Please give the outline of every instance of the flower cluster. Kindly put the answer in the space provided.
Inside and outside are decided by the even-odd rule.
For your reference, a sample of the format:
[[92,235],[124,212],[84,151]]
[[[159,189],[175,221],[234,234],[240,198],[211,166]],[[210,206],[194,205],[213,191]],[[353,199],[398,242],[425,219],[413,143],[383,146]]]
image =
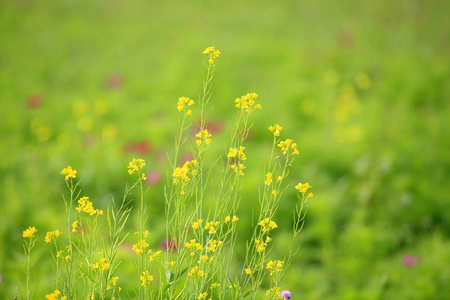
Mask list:
[[23,237],[28,238],[32,238],[34,237],[34,233],[38,231],[35,227],[30,227],[24,231],[23,232]]
[[266,291],[266,295],[272,295],[277,297],[277,299],[283,299],[280,295],[280,287],[272,287],[272,288]]
[[276,260],[278,261],[271,260],[267,263],[266,268],[268,270],[270,270],[270,275],[273,275],[273,273],[281,271],[284,263],[284,261]]
[[289,148],[290,149],[294,150],[292,152],[293,156],[294,154],[298,155],[299,153],[298,149],[297,148],[297,144],[292,141],[294,140],[288,139],[284,140],[286,141],[281,141],[276,145],[280,148],[284,155],[288,152]]
[[277,224],[273,221],[268,218],[264,218],[266,219],[260,221],[258,224],[258,225],[262,226],[262,232],[264,233],[272,229],[278,228]]
[[147,285],[147,282],[149,282],[153,281],[153,276],[149,274],[149,272],[148,271],[144,271],[144,273],[143,271],[141,276],[140,274],[141,286],[142,286],[146,287],[145,286]]
[[196,221],[192,224],[192,228],[195,229],[197,229],[202,225],[203,221],[202,219],[198,219],[200,220]]
[[278,136],[280,135],[280,131],[284,128],[277,124],[276,124],[272,126],[269,126],[268,128],[272,133],[273,131],[274,136]]
[[75,209],[79,212],[84,212],[88,213],[92,216],[93,215],[103,215],[103,210],[95,209],[94,209],[91,201],[89,201],[89,197],[85,197],[87,196],[81,198],[78,200],[79,206]]
[[206,249],[211,252],[215,252],[216,250],[216,248],[221,247],[223,245],[223,241],[211,240],[210,239],[207,243]]
[[[119,278],[117,275],[116,277],[112,277],[108,283],[106,290],[110,290],[112,287],[113,286],[115,287],[117,284],[117,282]],[[121,289],[122,288],[119,288],[119,292]]]
[[206,298],[208,294],[207,292],[203,292],[205,293],[200,293],[198,297],[197,296],[197,300],[206,299]]
[[159,250],[155,252],[154,252],[150,249],[151,250],[147,250],[149,251],[147,252],[150,256],[149,260],[150,262],[155,260],[155,258],[159,256],[161,253],[161,251]]
[[145,248],[146,248],[150,245],[143,239],[140,240],[140,241],[132,246],[132,248],[136,253],[138,255],[142,254]]
[[207,222],[204,229],[206,232],[207,230],[209,234],[214,234],[216,231],[216,227],[218,226],[219,222],[217,221],[209,221],[211,222]]
[[239,220],[239,218],[238,217],[234,215],[232,218],[230,216],[226,216],[224,221],[227,225],[230,221],[233,223]]
[[107,262],[106,258],[101,258],[100,261],[97,262],[92,265],[92,268],[96,270],[99,269],[102,271],[105,271],[109,269],[110,268],[110,264],[108,263]]
[[231,169],[235,171],[235,173],[239,174],[239,176],[241,176],[245,175],[242,171],[246,168],[244,164],[240,162],[241,161],[245,161],[247,158],[244,152],[245,148],[245,147],[240,146],[239,149],[233,147],[229,148],[229,151],[227,155],[228,158],[236,158],[240,160],[240,161],[236,163],[237,162],[232,163],[230,166]]
[[202,251],[204,249],[202,245],[195,240],[197,239],[191,239],[190,242],[186,242],[185,245],[186,248],[191,249],[192,249],[193,252],[190,253],[191,256],[194,256],[195,254],[195,250],[200,251]]
[[206,48],[202,53],[210,56],[209,63],[212,64],[213,64],[215,59],[219,57],[221,53],[219,50],[215,50],[215,47],[213,46]]
[[313,187],[308,184],[310,183],[301,184],[303,183],[299,183],[295,186],[295,190],[296,189],[300,192],[304,194],[309,188],[311,188]]
[[61,292],[59,290],[55,290],[53,293],[49,294],[48,293],[45,297],[45,299],[52,300],[66,300],[67,298],[67,296],[61,296]]
[[68,181],[70,177],[71,178],[76,178],[77,171],[71,168],[73,167],[69,166],[68,167],[63,169],[61,172],[62,175],[65,175],[65,180]]
[[46,233],[46,238],[45,236],[44,240],[46,243],[50,243],[52,240],[52,238],[55,242],[56,240],[60,235],[61,234],[63,233],[58,230],[53,230],[55,231],[51,231]]
[[227,157],[232,158],[236,158],[236,157],[240,159],[241,160],[246,160],[247,158],[244,152],[245,148],[245,147],[240,146],[239,149],[232,147],[229,150],[229,154],[228,152]]
[[199,270],[198,266],[196,266],[192,268],[191,269],[188,273],[188,276],[193,277],[195,275],[199,276],[200,277],[205,276],[206,274],[203,270]]
[[256,104],[255,100],[258,96],[258,94],[254,93],[247,93],[247,94],[235,99],[235,107],[240,108],[244,110],[249,113],[253,112],[256,108],[262,109],[261,104]]
[[208,131],[206,128],[205,130],[199,131],[196,135],[197,141],[196,139],[196,144],[199,146],[203,144],[203,142],[207,145],[208,145],[212,142],[211,141],[210,137],[212,136]]
[[273,239],[268,236],[267,236],[265,241],[260,240],[262,239],[257,239],[256,238],[255,243],[257,250],[258,254],[259,253],[263,252],[266,247],[268,244],[268,243]]
[[[179,112],[180,112],[186,108],[184,107],[188,107],[194,105],[195,103],[192,99],[185,97],[180,97],[177,104],[177,108]],[[188,109],[187,111],[186,109],[186,115],[192,115],[192,110]]]
[[[128,170],[129,168],[128,172],[130,175],[137,171],[142,170],[145,165],[145,160],[138,158],[139,159],[134,159],[129,163]],[[145,173],[143,176],[145,177]]]
[[197,174],[197,170],[193,168],[198,164],[197,160],[192,160],[184,163],[185,164],[181,167],[177,167],[174,171],[172,175],[174,178],[174,184],[177,185],[180,181],[181,180],[184,182],[189,182],[190,180],[188,174],[196,175]]

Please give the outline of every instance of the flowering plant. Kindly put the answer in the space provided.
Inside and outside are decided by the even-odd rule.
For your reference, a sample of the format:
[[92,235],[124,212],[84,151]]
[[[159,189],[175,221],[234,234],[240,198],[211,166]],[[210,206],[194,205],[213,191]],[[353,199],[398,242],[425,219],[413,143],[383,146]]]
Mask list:
[[[277,230],[276,213],[283,194],[287,187],[286,180],[291,166],[299,152],[297,144],[291,139],[279,139],[283,128],[278,124],[267,126],[273,137],[272,150],[261,178],[261,190],[259,198],[259,209],[250,240],[242,241],[237,238],[237,225],[243,216],[239,216],[240,191],[247,166],[247,148],[245,142],[250,130],[252,113],[262,108],[256,93],[249,93],[235,99],[236,121],[227,152],[223,152],[223,166],[218,185],[211,194],[209,179],[213,169],[206,164],[209,149],[214,146],[214,136],[208,128],[205,110],[211,96],[211,87],[216,62],[222,53],[213,47],[208,47],[203,53],[207,55],[206,74],[200,99],[195,101],[187,97],[179,97],[176,108],[180,114],[180,129],[177,135],[174,155],[171,161],[172,168],[171,179],[165,187],[165,249],[152,249],[151,230],[147,221],[149,217],[144,185],[146,178],[146,161],[140,158],[134,159],[128,164],[128,173],[135,178],[135,183],[126,187],[121,204],[113,202],[106,212],[95,207],[89,197],[82,195],[77,177],[78,172],[70,166],[62,170],[70,197],[64,199],[67,217],[66,230],[55,230],[47,232],[44,241],[53,246],[52,252],[55,266],[55,285],[52,292],[46,295],[46,299],[109,299],[125,298],[120,282],[121,263],[117,258],[120,245],[125,241],[133,239],[124,230],[131,214],[129,195],[136,188],[139,192],[139,202],[134,205],[137,209],[137,226],[132,245],[135,269],[134,289],[127,287],[128,297],[131,292],[139,299],[255,299],[263,286],[267,286],[265,294],[270,299],[291,297],[284,291],[280,292],[281,281],[297,249],[294,242],[302,228],[305,215],[303,208],[306,201],[314,195],[306,192],[312,187],[307,183],[299,183],[295,188],[298,192],[299,200],[294,208],[293,231],[287,253],[282,257],[272,257],[271,252],[274,237],[273,232]],[[34,234],[37,230],[31,227],[22,234],[27,239],[25,249],[29,261],[35,241]],[[190,142],[193,158],[178,165],[180,148]],[[200,114],[194,141],[189,139],[188,129],[195,113]],[[234,259],[235,246],[241,243],[245,245],[245,260],[237,263]],[[106,214],[109,231],[99,239],[100,227]],[[62,246],[58,237],[62,234],[67,237],[66,246]],[[27,284],[30,273],[28,267]]]

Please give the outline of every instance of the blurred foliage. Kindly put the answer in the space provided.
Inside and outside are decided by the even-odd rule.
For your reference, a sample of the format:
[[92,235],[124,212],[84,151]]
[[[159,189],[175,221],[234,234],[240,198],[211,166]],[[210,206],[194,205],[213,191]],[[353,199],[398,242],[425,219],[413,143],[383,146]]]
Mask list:
[[[273,254],[282,256],[289,224],[290,209],[296,197],[292,187],[299,181],[309,181],[314,187],[298,255],[284,281],[284,287],[301,299],[446,299],[448,292],[450,253],[450,213],[448,209],[450,190],[450,133],[447,129],[450,112],[450,79],[448,2],[444,1],[260,1],[75,1],[4,0],[0,4],[0,134],[2,138],[0,145],[0,298],[13,298],[23,279],[22,229],[35,225],[42,233],[62,223],[64,182],[59,172],[69,164],[79,171],[84,193],[106,208],[112,197],[120,198],[128,178],[125,166],[131,158],[139,156],[146,159],[153,175],[147,194],[150,209],[155,216],[164,211],[163,186],[170,168],[166,156],[171,151],[177,126],[176,101],[181,95],[195,99],[199,94],[203,69],[201,51],[212,44],[223,52],[217,65],[209,118],[216,133],[216,148],[211,149],[210,161],[226,154],[230,127],[233,123],[234,99],[248,92],[257,92],[264,109],[254,114],[254,123],[248,145],[248,164],[242,196],[240,236],[244,239],[249,233],[250,220],[257,201],[256,192],[264,179],[264,159],[272,141],[267,126],[277,122],[284,126],[283,135],[297,141],[301,153],[290,175],[292,183],[278,214],[279,229]],[[52,290],[51,267],[37,263],[49,255],[41,244],[32,273],[36,298]],[[157,246],[164,233],[156,216],[148,222]]]

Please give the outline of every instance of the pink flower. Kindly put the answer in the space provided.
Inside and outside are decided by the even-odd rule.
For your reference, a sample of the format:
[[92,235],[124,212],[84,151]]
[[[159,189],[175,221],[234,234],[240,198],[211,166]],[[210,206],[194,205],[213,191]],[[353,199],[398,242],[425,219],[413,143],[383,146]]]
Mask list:
[[280,294],[280,296],[284,298],[285,300],[289,300],[291,296],[291,292],[287,290],[283,290]]
[[409,267],[415,265],[419,262],[419,258],[416,256],[410,254],[403,256],[403,262],[404,266]]

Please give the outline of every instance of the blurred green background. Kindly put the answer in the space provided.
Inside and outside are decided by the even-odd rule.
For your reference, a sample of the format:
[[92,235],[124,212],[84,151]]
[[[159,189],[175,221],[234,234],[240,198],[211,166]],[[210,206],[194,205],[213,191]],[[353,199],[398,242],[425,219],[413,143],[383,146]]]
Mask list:
[[[255,1],[74,1],[2,0],[0,4],[0,263],[0,299],[11,299],[20,293],[25,279],[22,230],[35,225],[42,240],[46,231],[62,227],[64,207],[61,196],[66,190],[60,171],[69,164],[78,170],[84,194],[89,195],[100,208],[106,209],[112,196],[119,199],[129,178],[125,167],[134,156],[146,159],[150,180],[146,198],[151,211],[157,215],[164,211],[163,188],[169,174],[166,153],[173,154],[174,137],[178,127],[176,101],[182,95],[198,100],[205,58],[201,53],[207,46],[216,46],[223,54],[217,61],[210,118],[216,145],[211,151],[211,160],[227,153],[230,128],[234,121],[234,99],[248,92],[257,92],[263,109],[252,114],[254,123],[248,145],[248,164],[242,194],[240,238],[246,238],[257,201],[256,192],[264,180],[264,162],[270,150],[271,134],[266,127],[278,122],[285,128],[282,137],[294,139],[299,144],[300,155],[290,173],[290,186],[275,218],[281,228],[275,233],[273,255],[283,256],[290,227],[289,215],[296,200],[293,184],[308,181],[313,187],[314,198],[309,201],[307,220],[299,242],[300,250],[281,287],[291,290],[295,299],[448,299],[450,276],[450,184],[450,132],[448,128],[450,116],[449,1],[422,1]],[[53,289],[52,272],[48,248],[41,241],[36,247],[36,261],[32,272],[34,295],[37,300]],[[155,248],[159,245],[163,231],[156,216],[148,221]]]

